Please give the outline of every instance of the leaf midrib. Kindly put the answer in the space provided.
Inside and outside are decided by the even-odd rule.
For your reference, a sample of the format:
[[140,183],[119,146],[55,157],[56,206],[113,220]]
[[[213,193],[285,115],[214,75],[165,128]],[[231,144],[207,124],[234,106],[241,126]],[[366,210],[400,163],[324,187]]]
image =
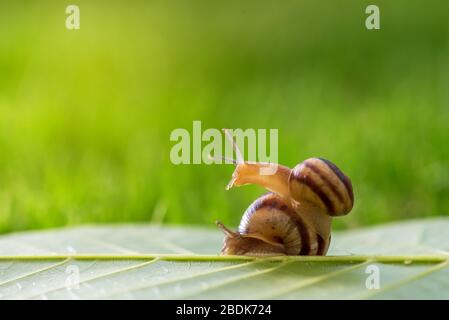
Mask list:
[[251,261],[255,260],[259,261],[290,262],[332,262],[349,263],[370,261],[384,263],[402,263],[406,264],[415,263],[439,263],[449,261],[449,254],[421,255],[350,255],[328,256],[284,256],[264,257],[232,256],[189,254],[153,254],[149,253],[127,254],[78,253],[76,254],[61,254],[39,255],[0,255],[0,261],[10,261],[29,260],[33,261],[46,260],[63,260],[67,259],[82,260],[147,260],[156,259],[168,261]]

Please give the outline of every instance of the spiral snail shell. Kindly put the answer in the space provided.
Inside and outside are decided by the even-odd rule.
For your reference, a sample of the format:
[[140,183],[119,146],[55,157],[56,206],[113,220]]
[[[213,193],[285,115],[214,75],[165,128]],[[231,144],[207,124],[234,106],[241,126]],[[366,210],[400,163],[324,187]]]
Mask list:
[[[217,222],[218,227],[224,232],[225,237],[221,254],[229,255],[271,256],[278,255],[325,255],[329,247],[331,236],[331,226],[332,218],[345,215],[351,211],[354,201],[353,189],[350,179],[334,164],[328,160],[320,158],[310,158],[297,165],[292,169],[279,165],[275,173],[271,175],[260,175],[260,168],[268,164],[244,162],[238,155],[238,161],[234,162],[236,167],[231,180],[227,188],[249,184],[255,184],[260,185],[269,191],[254,201],[244,213],[237,231],[230,230],[221,223]],[[231,136],[227,134],[228,138],[232,140],[235,150],[237,147],[235,141]]]

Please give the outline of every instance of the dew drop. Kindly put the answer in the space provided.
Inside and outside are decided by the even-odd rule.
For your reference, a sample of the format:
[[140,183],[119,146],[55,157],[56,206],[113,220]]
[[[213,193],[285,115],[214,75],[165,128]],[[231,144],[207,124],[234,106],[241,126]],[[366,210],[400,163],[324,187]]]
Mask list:
[[71,246],[67,246],[66,249],[68,252],[72,253],[76,253],[76,249]]

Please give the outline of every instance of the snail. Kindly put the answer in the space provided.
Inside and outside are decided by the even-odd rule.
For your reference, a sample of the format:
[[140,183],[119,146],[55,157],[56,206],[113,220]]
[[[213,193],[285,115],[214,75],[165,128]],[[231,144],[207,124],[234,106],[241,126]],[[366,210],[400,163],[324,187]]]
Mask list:
[[231,230],[218,221],[217,226],[224,232],[225,236],[221,253],[227,255],[267,256],[284,255],[326,255],[331,239],[331,226],[332,218],[345,215],[351,211],[354,201],[353,189],[350,179],[334,164],[328,160],[321,158],[310,158],[298,164],[293,169],[277,164],[277,169],[273,175],[262,175],[260,169],[268,164],[266,163],[244,161],[235,140],[225,128],[225,134],[232,143],[238,160],[230,159],[236,167],[231,180],[226,189],[241,185],[254,184],[262,186],[270,192],[254,201],[244,213],[237,231]]

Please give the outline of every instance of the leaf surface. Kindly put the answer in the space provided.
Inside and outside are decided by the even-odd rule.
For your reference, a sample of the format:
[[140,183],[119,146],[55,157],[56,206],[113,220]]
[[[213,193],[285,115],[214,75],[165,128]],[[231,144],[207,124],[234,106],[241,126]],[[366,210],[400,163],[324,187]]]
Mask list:
[[0,237],[0,299],[385,299],[400,298],[449,299],[449,219],[442,218],[411,221],[385,225],[353,231],[334,233],[330,251],[327,257],[280,257],[264,259],[218,256],[221,247],[222,235],[218,230],[202,228],[147,225],[104,225],[11,234]]

